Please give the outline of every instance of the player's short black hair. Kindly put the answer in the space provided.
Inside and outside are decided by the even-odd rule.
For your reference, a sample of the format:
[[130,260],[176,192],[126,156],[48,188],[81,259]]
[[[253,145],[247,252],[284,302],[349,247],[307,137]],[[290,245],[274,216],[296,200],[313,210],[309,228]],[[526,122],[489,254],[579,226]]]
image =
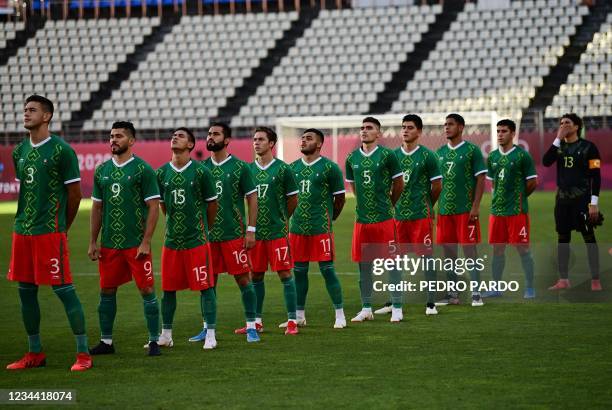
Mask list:
[[40,103],[43,108],[44,111],[50,113],[52,118],[54,111],[54,106],[51,100],[50,100],[43,96],[34,94],[26,98],[24,106],[25,105],[26,105],[30,102],[35,102]]
[[463,126],[465,126],[465,122],[464,118],[460,115],[456,113],[451,113],[446,116],[446,119],[450,119],[449,118],[454,120],[459,124]]
[[322,144],[323,142],[324,144],[324,134],[318,129],[314,128],[310,128],[303,131],[302,135],[310,132],[316,134],[320,139]]
[[132,135],[133,138],[136,138],[136,131],[134,126],[132,122],[126,121],[116,121],[118,122],[114,122],[111,129],[125,129],[129,131]]
[[254,133],[260,132],[264,132],[269,142],[273,142],[275,146],[277,142],[277,135],[274,130],[268,127],[262,126],[258,127],[256,127]]
[[515,132],[516,130],[516,126],[515,122],[509,119],[503,119],[499,121],[498,121],[496,125],[499,126],[505,126],[509,128],[511,132]]
[[414,114],[408,114],[403,117],[402,122],[402,123],[407,122],[413,122],[415,125],[417,129],[422,130],[423,128],[423,124],[422,120],[418,115]]
[[216,126],[222,128],[224,138],[230,138],[232,137],[231,133],[231,129],[227,123],[216,121],[217,122],[212,122],[208,128]]
[[583,121],[577,114],[573,113],[565,113],[561,118],[561,119],[565,118],[571,120],[574,125],[578,126],[578,130],[577,132],[580,137],[583,126]]
[[173,134],[177,132],[178,131],[182,131],[186,133],[188,137],[188,140],[194,144],[194,146],[189,150],[190,152],[195,148],[196,140],[196,139],[193,133],[189,128],[185,127],[177,127],[173,132]]
[[379,120],[373,117],[369,116],[367,117],[365,117],[362,122],[363,123],[367,122],[374,123],[378,128],[379,129],[381,128],[381,124]]

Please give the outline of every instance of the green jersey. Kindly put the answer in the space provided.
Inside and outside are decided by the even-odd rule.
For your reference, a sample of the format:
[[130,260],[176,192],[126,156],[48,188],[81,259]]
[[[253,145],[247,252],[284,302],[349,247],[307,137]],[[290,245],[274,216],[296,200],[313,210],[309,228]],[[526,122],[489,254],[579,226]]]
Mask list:
[[67,231],[66,221],[67,191],[66,185],[80,181],[80,175],[77,157],[73,149],[63,140],[57,136],[52,135],[34,146],[28,137],[15,147],[12,155],[14,163],[16,178],[20,183],[18,206],[14,224],[15,233],[23,235],[35,235]]
[[148,211],[146,201],[160,198],[159,190],[155,173],[151,166],[141,159],[134,156],[127,161],[119,165],[112,158],[98,166],[95,172],[92,200],[102,202],[102,234],[101,245],[106,248],[125,249],[139,246],[143,239]]
[[400,220],[414,220],[432,217],[431,184],[432,181],[443,178],[440,171],[436,154],[422,145],[418,145],[415,149],[410,152],[406,152],[403,147],[398,148],[395,153],[398,158],[401,168],[404,173],[404,189],[395,207],[395,219]]
[[526,181],[537,177],[533,159],[525,150],[515,145],[508,152],[504,153],[498,149],[491,152],[487,162],[488,167],[487,178],[493,181],[494,186],[492,204],[492,214],[506,216],[515,215],[528,212],[528,207],[526,189]]
[[292,163],[291,168],[295,176],[299,190],[297,207],[291,219],[290,232],[302,235],[315,235],[332,232],[333,200],[334,195],[345,193],[344,183],[342,173],[337,164],[325,157],[320,157],[311,163],[307,163],[303,158]]
[[287,236],[288,221],[287,208],[287,197],[298,194],[298,189],[291,168],[286,163],[281,160],[274,158],[270,163],[263,167],[256,161],[250,164],[253,173],[257,188],[258,204],[256,240],[270,240],[280,238]]
[[190,161],[179,170],[170,162],[157,169],[157,179],[161,196],[161,200],[164,204],[166,211],[166,231],[164,247],[174,249],[191,249],[206,243],[207,239],[207,231],[206,202],[215,201],[217,197],[211,173],[202,163]]
[[393,218],[393,206],[391,202],[390,195],[392,180],[403,175],[397,157],[391,149],[378,145],[374,150],[367,154],[360,148],[350,153],[345,162],[346,174],[346,181],[354,183],[356,200],[356,220],[360,223],[377,223]]
[[440,168],[443,175],[443,182],[439,202],[439,212],[443,215],[449,215],[466,213],[470,211],[473,203],[477,176],[487,171],[480,148],[471,142],[463,141],[458,146],[452,147],[448,144],[443,146],[437,150]]
[[215,242],[229,241],[244,236],[246,229],[244,196],[256,192],[255,184],[248,164],[231,155],[218,164],[211,156],[202,163],[211,171],[213,177],[216,191],[218,195],[218,209],[215,222],[209,230],[210,241]]

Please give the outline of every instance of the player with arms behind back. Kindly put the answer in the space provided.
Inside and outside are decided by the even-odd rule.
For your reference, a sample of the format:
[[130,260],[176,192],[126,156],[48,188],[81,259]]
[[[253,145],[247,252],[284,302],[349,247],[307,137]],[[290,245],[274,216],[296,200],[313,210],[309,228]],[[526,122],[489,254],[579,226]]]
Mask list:
[[[361,146],[349,154],[345,163],[346,177],[356,198],[356,218],[352,243],[352,259],[359,264],[359,280],[362,309],[351,321],[360,322],[373,319],[372,309],[373,279],[373,259],[390,257],[396,246],[396,237],[393,208],[402,193],[403,185],[402,172],[396,156],[393,151],[377,144],[381,134],[381,123],[374,117],[365,117],[362,122],[360,133]],[[403,319],[401,295],[392,295],[392,311],[391,322],[399,322]]]
[[[113,123],[110,135],[112,158],[99,166],[95,171],[92,198],[93,202],[90,221],[91,233],[88,254],[91,260],[99,260],[100,285],[101,291],[98,309],[101,334],[101,339],[98,345],[89,350],[92,355],[115,353],[112,337],[112,332],[117,309],[116,294],[119,286],[134,279],[142,297],[145,317],[149,335],[148,354],[153,357],[161,354],[157,342],[159,338],[159,306],[155,293],[151,251],[151,241],[159,214],[159,202],[160,196],[155,171],[146,162],[132,154],[132,147],[135,142],[136,130],[131,122],[122,121]],[[96,243],[101,229],[102,233],[101,247]]]
[[22,359],[8,365],[6,369],[15,370],[46,366],[46,357],[42,350],[40,335],[40,309],[37,296],[39,285],[52,286],[54,292],[62,302],[77,343],[77,362],[72,366],[71,371],[83,371],[92,367],[92,360],[88,353],[84,313],[79,299],[73,286],[68,256],[67,232],[77,214],[81,198],[79,165],[75,152],[65,141],[49,133],[49,126],[54,110],[53,103],[45,97],[34,95],[26,99],[24,110],[24,126],[29,132],[29,137],[16,146],[13,152],[15,174],[20,183],[18,207],[15,219],[8,279],[19,283],[18,287],[23,321],[28,337],[29,349]]
[[[509,119],[502,119],[497,124],[497,137],[499,148],[491,152],[487,161],[487,178],[493,182],[493,193],[491,214],[489,220],[489,243],[493,245],[494,251],[492,263],[492,274],[494,282],[501,280],[505,264],[505,249],[507,243],[515,246],[520,256],[525,276],[525,285],[524,298],[535,298],[535,291],[533,283],[534,275],[534,263],[529,249],[530,227],[527,198],[535,189],[537,185],[537,177],[533,160],[528,152],[513,143],[517,125]],[[483,292],[483,297],[495,297],[503,295],[498,291]]]
[[571,240],[571,231],[576,230],[581,233],[587,248],[588,261],[591,274],[591,291],[598,291],[602,289],[600,281],[599,251],[594,232],[594,227],[601,223],[601,216],[598,208],[598,204],[601,181],[601,159],[598,149],[592,142],[579,138],[583,125],[582,119],[573,113],[563,115],[560,121],[560,125],[557,136],[552,145],[543,157],[543,165],[549,167],[557,162],[557,183],[558,189],[555,201],[555,219],[558,236],[558,251],[559,281],[548,289],[555,290],[570,288],[569,273],[569,244]]
[[172,326],[176,305],[176,291],[188,288],[195,291],[200,291],[200,303],[202,314],[208,325],[208,331],[205,338],[204,349],[214,349],[217,344],[215,335],[216,319],[216,301],[210,248],[208,242],[208,227],[214,223],[217,210],[217,196],[210,171],[202,163],[191,160],[190,153],[196,145],[196,138],[189,129],[182,127],[175,130],[171,138],[172,160],[157,170],[157,176],[161,197],[161,208],[166,217],[166,230],[165,241],[162,251],[162,330],[158,345],[172,347]]
[[288,222],[296,207],[298,190],[291,168],[287,164],[273,156],[272,150],[277,141],[277,134],[268,127],[257,127],[253,137],[253,145],[256,155],[256,159],[250,166],[257,186],[258,206],[256,244],[249,252],[253,272],[252,275],[257,298],[256,320],[261,324],[265,292],[264,281],[264,276],[269,264],[272,271],[276,271],[283,285],[283,290],[288,319],[285,335],[296,335],[298,331],[296,319],[296,288],[295,281],[291,273],[293,266],[293,261],[288,238]]
[[336,274],[333,262],[335,255],[332,221],[337,219],[341,212],[345,202],[345,191],[342,173],[337,164],[325,157],[321,156],[321,148],[324,142],[324,134],[319,129],[307,129],[302,133],[300,149],[303,156],[291,164],[299,189],[297,207],[291,219],[289,236],[295,265],[294,270],[297,294],[297,325],[306,325],[305,306],[308,289],[308,277],[309,261],[317,262],[335,310],[336,316],[334,328],[345,328],[346,322],[343,306],[342,289]]

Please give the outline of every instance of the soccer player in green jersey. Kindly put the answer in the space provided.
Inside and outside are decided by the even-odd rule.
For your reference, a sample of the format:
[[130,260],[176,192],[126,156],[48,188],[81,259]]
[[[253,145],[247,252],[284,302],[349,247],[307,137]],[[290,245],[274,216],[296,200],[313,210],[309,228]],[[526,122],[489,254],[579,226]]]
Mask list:
[[171,140],[172,160],[158,169],[157,176],[161,197],[161,208],[166,217],[166,230],[165,241],[162,251],[162,283],[163,297],[161,306],[162,316],[162,331],[158,345],[172,347],[172,326],[176,305],[176,291],[188,288],[200,292],[200,306],[207,323],[207,333],[205,337],[204,349],[214,349],[217,345],[215,334],[216,320],[216,299],[210,247],[208,243],[208,227],[213,225],[217,210],[217,196],[211,172],[200,162],[192,161],[190,154],[196,144],[196,139],[191,130],[181,126],[174,131]]
[[46,366],[46,357],[42,349],[40,334],[40,309],[37,296],[39,285],[50,285],[62,302],[77,343],[77,360],[70,370],[83,371],[92,367],[92,361],[88,352],[84,313],[72,281],[68,255],[67,233],[78,211],[81,197],[79,165],[75,152],[65,141],[49,132],[49,126],[54,110],[53,103],[45,97],[33,95],[26,99],[24,110],[24,127],[29,131],[29,137],[16,146],[13,152],[15,174],[20,183],[18,207],[15,219],[8,279],[19,283],[18,287],[23,322],[28,336],[29,350],[21,359],[8,365],[6,369],[15,370]]
[[[220,122],[211,123],[207,137],[207,149],[212,155],[202,163],[211,171],[218,198],[218,211],[214,222],[209,229],[210,246],[212,255],[213,269],[216,284],[220,273],[226,272],[233,277],[240,290],[246,322],[246,326],[236,331],[240,334],[246,334],[247,342],[256,342],[260,341],[255,320],[256,300],[255,292],[250,276],[251,269],[248,260],[247,250],[255,246],[255,237],[257,210],[257,199],[255,186],[249,165],[228,153],[228,146],[231,141],[231,129],[227,124]],[[206,337],[208,324],[205,319],[203,330],[189,341],[200,341]],[[248,206],[248,224],[245,220],[245,198]],[[259,324],[259,331],[263,330]]]
[[[373,319],[372,308],[373,278],[373,262],[375,258],[390,258],[396,247],[396,234],[394,220],[394,207],[399,199],[403,189],[403,173],[396,155],[389,149],[378,144],[378,140],[381,136],[381,124],[376,118],[367,117],[363,120],[360,132],[361,146],[349,154],[346,160],[346,179],[355,195],[357,201],[356,208],[356,220],[353,234],[352,249],[352,259],[359,264],[359,279],[362,310],[350,321],[357,322]],[[403,319],[401,294],[392,294],[392,313],[391,322],[399,322]],[[399,272],[389,272],[392,276]]]
[[[300,149],[303,157],[290,164],[299,188],[297,207],[291,219],[289,236],[292,256],[294,260],[294,271],[297,294],[297,323],[300,327],[306,324],[305,306],[308,289],[308,277],[309,261],[318,262],[321,273],[324,277],[327,290],[332,300],[336,315],[334,328],[346,328],[341,285],[336,275],[333,261],[335,254],[332,221],[337,219],[341,212],[345,202],[345,191],[342,173],[337,164],[325,157],[321,156],[321,148],[324,142],[324,134],[319,129],[307,129],[302,133]],[[285,328],[286,323],[280,325]]]
[[[101,294],[98,309],[101,334],[101,342],[90,350],[90,354],[110,354],[115,352],[112,336],[113,325],[116,314],[116,294],[119,286],[134,279],[143,299],[144,313],[149,334],[148,354],[153,357],[161,354],[158,343],[159,335],[159,305],[155,294],[153,270],[151,258],[151,240],[158,219],[160,195],[155,172],[146,162],[132,154],[136,132],[132,123],[122,121],[113,123],[110,135],[112,158],[99,166],[95,171],[92,198],[93,202],[90,221],[91,231],[88,253],[91,260],[99,260]],[[102,229],[101,248],[96,242]]]
[[[443,176],[442,189],[439,201],[439,213],[436,234],[437,243],[443,245],[445,257],[456,259],[458,254],[457,245],[462,244],[465,257],[475,260],[477,256],[476,244],[480,242],[479,208],[484,190],[484,179],[487,171],[480,148],[474,144],[464,140],[462,135],[466,123],[461,115],[452,113],[447,116],[444,126],[446,136],[448,143],[437,150]],[[458,292],[452,291],[447,293],[447,297],[437,303],[438,305],[459,304]],[[475,291],[472,294],[472,306],[482,306],[483,302],[479,292]],[[475,268],[470,271],[470,282],[480,283],[480,272]],[[458,280],[455,272],[448,270],[447,275],[451,285]]]
[[[527,198],[535,189],[537,185],[537,176],[533,160],[529,153],[513,143],[517,125],[509,119],[502,119],[497,124],[497,132],[498,148],[490,153],[487,162],[487,178],[493,182],[493,194],[491,214],[489,220],[489,243],[493,244],[494,252],[492,263],[492,275],[494,281],[501,281],[505,263],[505,248],[507,243],[515,246],[520,256],[526,279],[526,288],[524,292],[524,298],[535,298],[535,291],[533,286],[534,270],[534,263],[529,248],[530,225]],[[494,290],[482,293],[482,297],[493,297],[502,296],[501,292]]]
[[296,207],[298,190],[291,168],[284,162],[274,157],[272,151],[277,141],[277,134],[268,127],[260,127],[255,130],[253,138],[253,145],[256,155],[256,159],[250,166],[256,183],[258,203],[256,242],[255,246],[249,250],[249,254],[252,266],[252,276],[257,297],[257,306],[256,315],[258,323],[262,323],[263,302],[265,294],[264,276],[269,264],[272,271],[276,271],[283,285],[285,303],[288,315],[288,320],[285,335],[294,335],[298,333],[296,318],[296,286],[291,271],[293,267],[293,260],[287,235],[288,222]]

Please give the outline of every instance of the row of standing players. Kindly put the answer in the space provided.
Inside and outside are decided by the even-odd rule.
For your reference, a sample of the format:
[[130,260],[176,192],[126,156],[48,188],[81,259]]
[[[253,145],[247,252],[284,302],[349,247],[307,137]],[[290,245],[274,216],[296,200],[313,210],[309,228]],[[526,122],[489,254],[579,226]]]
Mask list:
[[[134,279],[142,295],[145,318],[149,332],[148,355],[160,355],[159,346],[172,346],[172,323],[176,305],[176,291],[189,288],[200,292],[204,329],[190,340],[204,342],[204,349],[216,348],[216,276],[224,271],[233,276],[240,289],[247,326],[235,331],[246,336],[248,342],[257,342],[263,327],[264,274],[268,267],[279,273],[289,320],[281,325],[288,336],[298,334],[298,325],[306,325],[304,309],[308,284],[308,263],[318,262],[336,313],[334,328],[346,327],[341,288],[333,266],[334,248],[331,221],[338,217],[344,204],[344,183],[339,166],[319,154],[325,138],[318,129],[305,130],[301,139],[302,158],[290,165],[272,157],[277,135],[269,128],[257,128],[252,141],[258,159],[249,165],[228,154],[227,147],[231,139],[229,126],[217,122],[210,127],[206,145],[212,157],[201,163],[189,159],[196,140],[190,130],[179,127],[171,137],[172,160],[155,173],[150,166],[130,152],[137,133],[130,122],[113,123],[110,140],[113,157],[95,171],[89,257],[99,261],[101,295],[98,309],[102,338],[96,346],[88,350],[82,309],[73,287],[68,259],[66,232],[76,214],[80,197],[78,164],[73,150],[63,141],[47,132],[53,109],[49,100],[36,96],[27,100],[23,122],[31,135],[14,150],[16,175],[22,181],[8,279],[18,281],[23,317],[29,341],[29,352],[20,360],[7,366],[14,369],[45,365],[39,333],[40,314],[36,295],[38,284],[51,285],[64,303],[77,343],[77,360],[72,370],[86,370],[92,366],[91,354],[109,354],[115,351],[112,336],[118,286]],[[453,113],[446,118],[445,129],[449,143],[434,153],[418,143],[423,124],[417,115],[405,116],[402,126],[403,146],[394,152],[378,144],[381,124],[373,117],[365,118],[360,131],[362,146],[346,158],[346,178],[358,201],[351,257],[359,264],[362,309],[351,321],[360,322],[372,319],[372,257],[366,250],[371,244],[416,244],[416,252],[431,257],[433,206],[440,195],[437,240],[451,256],[457,254],[456,244],[462,244],[467,257],[473,253],[481,235],[478,220],[485,173],[495,182],[489,242],[518,244],[527,278],[526,297],[533,297],[533,262],[528,250],[529,226],[526,197],[535,189],[535,171],[530,155],[512,143],[516,126],[508,119],[497,124],[500,149],[490,154],[487,168],[479,148],[462,139],[463,117]],[[155,295],[150,245],[160,208],[166,216],[166,234],[162,254],[162,329],[159,333],[159,304]],[[391,295],[391,322],[402,321],[401,296]],[[432,292],[428,293],[426,314],[437,314]],[[450,292],[441,304],[458,304],[458,295]],[[472,306],[483,306],[481,294],[472,293]],[[245,198],[248,205],[248,222],[245,226]],[[425,272],[429,279],[435,279],[435,272]],[[102,235],[100,247],[96,243],[101,230]]]

